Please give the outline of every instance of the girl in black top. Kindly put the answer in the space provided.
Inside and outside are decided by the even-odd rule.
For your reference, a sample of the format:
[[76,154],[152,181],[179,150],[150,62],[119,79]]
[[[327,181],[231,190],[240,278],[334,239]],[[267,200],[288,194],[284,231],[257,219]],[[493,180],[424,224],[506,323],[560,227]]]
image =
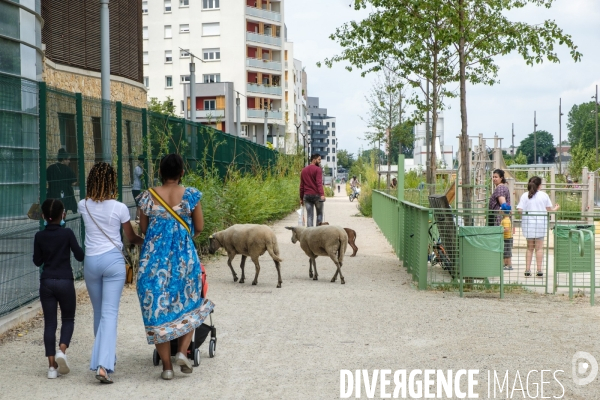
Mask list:
[[[74,324],[76,305],[76,298],[73,274],[70,262],[71,251],[77,261],[84,261],[84,252],[78,243],[72,230],[68,228],[63,228],[65,213],[63,202],[56,199],[47,199],[42,205],[42,215],[45,221],[46,229],[35,234],[33,260],[36,266],[44,266],[41,274],[39,292],[44,318],[44,342],[46,355],[49,361],[48,379],[56,378],[60,374],[66,374],[70,371],[65,354],[66,350],[69,346],[74,329]],[[57,306],[60,305],[62,322],[59,346],[61,348],[56,352]]]

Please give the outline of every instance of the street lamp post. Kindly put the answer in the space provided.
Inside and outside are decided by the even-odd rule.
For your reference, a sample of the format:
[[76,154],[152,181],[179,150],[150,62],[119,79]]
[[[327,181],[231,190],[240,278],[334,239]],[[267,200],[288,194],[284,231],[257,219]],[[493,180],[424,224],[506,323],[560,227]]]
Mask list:
[[267,141],[268,131],[268,109],[265,109],[264,118],[264,143],[266,146]]
[[310,156],[310,150],[311,138],[309,137],[307,137],[306,142],[307,140],[307,144],[309,156]]
[[596,146],[595,152],[596,164],[598,164],[598,159],[599,161],[598,154],[598,85],[596,85],[596,95],[591,97],[594,98],[595,102],[595,130]]
[[[297,138],[299,138],[299,130],[301,126],[301,123],[296,122],[295,125],[297,133]],[[306,159],[305,148],[305,142],[304,140],[303,149],[303,158]],[[302,134],[303,138],[305,138],[305,136],[306,135]]]
[[559,100],[559,152],[558,156],[559,160],[559,174],[562,175],[562,160],[561,156],[562,150],[562,136],[561,132],[562,126],[562,115],[564,115],[562,112],[562,102],[560,97]]
[[538,126],[536,122],[536,111],[534,111],[534,164],[537,164],[537,146],[536,135],[537,137],[536,130],[537,126]]

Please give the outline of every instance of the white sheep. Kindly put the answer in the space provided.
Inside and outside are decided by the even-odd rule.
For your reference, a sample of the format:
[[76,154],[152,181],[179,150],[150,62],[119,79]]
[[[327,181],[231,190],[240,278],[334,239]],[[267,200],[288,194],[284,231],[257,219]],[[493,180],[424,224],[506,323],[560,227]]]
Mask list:
[[339,273],[341,280],[341,284],[346,284],[341,271],[344,255],[348,242],[348,237],[345,229],[338,226],[325,225],[327,226],[307,227],[285,227],[292,231],[292,243],[300,242],[301,248],[310,259],[309,264],[309,277],[313,278],[312,267],[314,264],[314,276],[313,280],[318,280],[318,276],[316,264],[316,258],[319,256],[329,256],[338,268],[330,282],[335,282]]
[[242,276],[239,283],[244,283],[245,279],[245,274],[244,270],[246,258],[249,256],[255,265],[256,273],[252,285],[256,285],[260,270],[259,257],[267,251],[275,263],[278,275],[278,281],[277,288],[281,288],[282,281],[280,273],[280,264],[283,260],[279,256],[279,249],[277,239],[273,231],[267,225],[247,224],[236,224],[222,231],[217,232],[210,236],[209,251],[213,255],[221,246],[226,250],[228,257],[228,266],[230,267],[235,283],[238,279],[232,265],[232,261],[238,253],[242,255],[240,267],[242,271]]

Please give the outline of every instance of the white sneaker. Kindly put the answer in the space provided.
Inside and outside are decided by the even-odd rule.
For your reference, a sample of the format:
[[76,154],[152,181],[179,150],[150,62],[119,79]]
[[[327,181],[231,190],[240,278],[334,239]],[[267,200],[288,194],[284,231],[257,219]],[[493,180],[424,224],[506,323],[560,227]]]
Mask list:
[[55,379],[59,376],[58,372],[54,367],[50,367],[48,370],[48,374],[47,375],[48,379]]
[[191,362],[183,353],[179,352],[178,352],[175,357],[175,363],[180,366],[180,369],[182,373],[190,374],[193,370],[193,367]]
[[68,364],[66,355],[60,350],[57,350],[55,357],[55,360],[58,365],[58,369],[57,369],[59,374],[64,375],[68,374],[70,371],[69,365]]

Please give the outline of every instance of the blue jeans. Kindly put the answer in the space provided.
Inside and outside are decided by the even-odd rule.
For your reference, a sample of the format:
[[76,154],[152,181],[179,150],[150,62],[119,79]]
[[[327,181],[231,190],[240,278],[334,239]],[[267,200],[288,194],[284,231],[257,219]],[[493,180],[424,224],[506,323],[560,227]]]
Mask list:
[[313,209],[316,209],[317,219],[317,225],[323,221],[323,215],[324,201],[321,201],[319,195],[304,195],[304,205],[306,210],[307,220],[307,227],[313,227],[314,214]]
[[95,337],[90,364],[90,370],[96,370],[98,366],[102,366],[109,372],[114,372],[114,366],[116,359],[117,322],[120,300],[126,277],[124,258],[119,250],[115,248],[105,253],[94,256],[85,256],[84,265],[84,274],[86,285],[94,311],[94,331]]
[[57,309],[60,305],[62,323],[61,327],[59,344],[65,344],[68,348],[73,334],[76,308],[76,294],[73,279],[41,279],[39,293],[44,319],[44,341],[46,357],[55,356],[56,350]]

